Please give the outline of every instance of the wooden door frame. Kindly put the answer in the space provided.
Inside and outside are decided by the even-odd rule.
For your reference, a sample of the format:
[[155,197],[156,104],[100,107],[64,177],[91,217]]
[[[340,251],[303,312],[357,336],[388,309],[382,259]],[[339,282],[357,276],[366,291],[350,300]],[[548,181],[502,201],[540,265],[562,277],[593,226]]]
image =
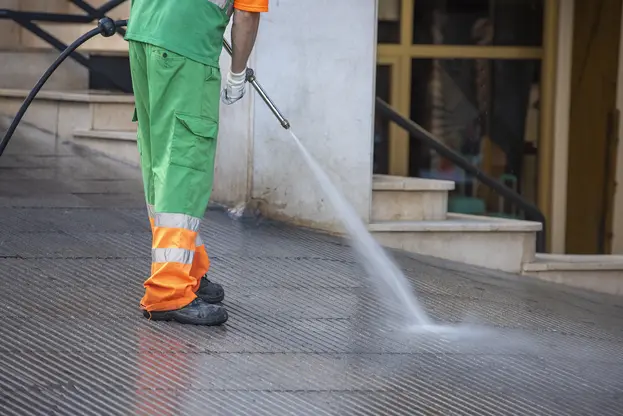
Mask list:
[[[612,231],[613,233],[612,248],[612,252],[619,255],[623,254],[623,147],[620,142],[620,138],[623,137],[623,121],[620,120],[618,134],[618,148],[616,164],[615,181],[613,217]],[[623,113],[623,10],[621,17],[621,40],[619,48],[619,64],[617,81],[618,85],[617,98],[617,109]]]
[[[400,89],[401,82],[394,82],[401,79],[403,70],[402,66],[402,62],[400,58],[396,56],[377,56],[377,66],[390,66],[390,89],[389,91],[390,99],[388,104],[395,108],[401,108],[402,104],[403,94],[401,87]],[[396,153],[396,149],[404,148],[404,143],[408,143],[408,135],[404,130],[394,123],[389,124],[388,141],[389,173],[392,173],[391,167],[393,163],[399,163],[393,157]]]
[[[584,25],[584,31],[578,32],[578,24],[584,20],[575,9],[572,34],[573,51],[580,54],[570,62],[572,75],[569,84],[572,93],[568,102],[570,114],[567,142],[569,149],[567,165],[569,166],[565,173],[567,180],[565,216],[564,251],[583,254],[611,254],[613,247],[613,235],[615,228],[616,191],[615,184],[617,172],[622,167],[617,165],[618,154],[617,147],[618,143],[621,99],[622,75],[621,69],[623,46],[621,42],[623,34],[623,1],[618,0],[620,10],[615,21],[610,20],[611,26],[602,26],[606,30],[618,30],[618,37],[613,37],[609,34],[599,33],[601,39],[614,39],[616,45],[600,45],[607,48],[600,53],[612,57],[610,53],[614,47],[618,55],[616,62],[608,62],[607,71],[616,69],[614,73],[598,71],[590,80],[602,80],[604,73],[613,76],[606,80],[616,82],[614,98],[610,95],[586,97],[582,92],[590,94],[597,90],[594,85],[573,84],[581,73],[580,79],[590,79],[584,75],[587,61],[600,59],[589,55],[588,51],[600,50],[586,47],[597,34],[587,30],[585,26],[596,22],[589,22]],[[578,165],[607,170],[601,172],[597,179],[575,189],[574,185],[588,176],[582,174],[578,180]],[[576,223],[589,218],[598,219],[593,214],[598,215],[600,231],[589,237],[587,233],[595,231],[592,227],[582,230],[582,224],[575,228]],[[591,109],[601,109],[598,114],[591,113],[587,114],[588,122],[582,116],[582,123],[573,127],[573,123],[578,121],[578,114],[585,115],[586,108],[578,110],[583,104],[589,104]],[[603,154],[585,159],[586,146],[593,148],[603,146]],[[589,201],[596,201],[595,195],[589,195],[594,191],[599,191],[599,213],[594,205],[583,206]],[[580,5],[585,9],[593,7],[589,0],[584,0],[588,2]],[[591,128],[592,124],[603,121],[607,124],[598,124]],[[591,160],[595,163],[584,164],[583,160]],[[574,0],[574,10],[578,5],[578,0]],[[606,104],[612,104],[611,108],[604,108]],[[592,136],[590,143],[584,138]],[[569,212],[570,206],[577,210]],[[606,14],[608,18],[615,17],[611,14]],[[602,118],[607,110],[607,119]],[[578,137],[578,131],[585,133]],[[613,99],[607,103],[604,99]],[[588,126],[588,131],[581,130]],[[578,212],[578,207],[585,207]],[[594,18],[601,19],[602,15]]]
[[[527,60],[536,59],[541,60],[541,75],[540,95],[541,99],[539,123],[539,149],[538,168],[539,182],[537,204],[547,219],[547,235],[551,233],[550,218],[552,210],[552,181],[555,99],[559,2],[567,0],[544,0],[543,41],[542,47],[451,45],[413,45],[412,37],[414,2],[419,0],[402,0],[400,18],[400,44],[377,44],[377,62],[386,62],[390,60],[396,60],[399,75],[397,79],[401,87],[397,89],[392,85],[392,90],[398,94],[393,104],[398,111],[406,117],[410,117],[411,83],[412,59],[416,58],[507,59]],[[390,130],[389,145],[389,174],[408,177],[409,167],[409,138],[405,131]],[[548,251],[552,240],[548,239]]]

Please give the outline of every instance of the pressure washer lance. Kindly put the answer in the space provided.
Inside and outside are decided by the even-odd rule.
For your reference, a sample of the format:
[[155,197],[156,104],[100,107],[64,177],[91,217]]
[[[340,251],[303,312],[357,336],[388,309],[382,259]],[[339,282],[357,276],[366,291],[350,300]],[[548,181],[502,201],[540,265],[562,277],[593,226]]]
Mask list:
[[[0,158],[3,153],[28,108],[45,83],[66,58],[72,54],[84,43],[99,34],[105,37],[110,37],[116,34],[118,28],[127,26],[128,20],[122,20],[114,21],[110,18],[106,17],[98,20],[98,27],[91,30],[78,38],[64,50],[38,81],[25,100],[17,113],[5,135],[0,143]],[[283,128],[287,130],[290,128],[290,124],[281,113],[263,89],[257,80],[253,69],[249,68],[247,70],[246,79],[254,88],[278,120]],[[224,38],[223,43],[228,53],[232,56],[233,50]]]
[[[278,120],[283,128],[287,130],[290,128],[290,124],[287,119],[283,116],[274,103],[268,96],[261,86],[257,80],[253,69],[247,68],[246,80],[252,85],[258,94],[267,105],[272,112]],[[228,55],[233,56],[233,52],[232,48],[224,38],[223,43],[225,50],[230,54]]]

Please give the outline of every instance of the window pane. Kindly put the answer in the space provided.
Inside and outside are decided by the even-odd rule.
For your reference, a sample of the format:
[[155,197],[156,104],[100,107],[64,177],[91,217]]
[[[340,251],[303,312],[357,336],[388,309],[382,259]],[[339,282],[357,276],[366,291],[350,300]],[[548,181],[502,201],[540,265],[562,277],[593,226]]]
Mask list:
[[[430,132],[442,142],[488,174],[502,181],[533,202],[536,197],[536,147],[538,131],[538,104],[540,69],[540,60],[414,59],[413,65],[411,118]],[[489,214],[513,215],[514,211],[501,205],[501,199],[453,164],[430,150],[417,139],[411,138],[410,164],[411,176],[453,180],[457,183],[456,190],[451,196],[450,211],[470,213],[477,207]]]
[[[375,116],[374,141],[373,174],[388,174],[389,152],[389,121],[382,118],[378,113]],[[377,65],[376,86],[376,95],[388,103],[391,103],[391,66],[387,65]]]
[[401,0],[379,0],[378,5],[378,22],[377,43],[394,44],[400,43],[401,33],[401,22],[400,18],[401,10]]
[[414,0],[414,19],[413,44],[475,45],[518,46],[542,46],[543,10],[544,0]]

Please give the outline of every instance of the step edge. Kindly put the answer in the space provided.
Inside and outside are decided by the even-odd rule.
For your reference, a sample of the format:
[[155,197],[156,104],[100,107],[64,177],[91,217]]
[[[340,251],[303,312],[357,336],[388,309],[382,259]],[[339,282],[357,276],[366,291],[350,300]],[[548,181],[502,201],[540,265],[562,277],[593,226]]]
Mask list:
[[[38,93],[35,100],[44,101],[79,102],[84,103],[95,104],[99,103],[108,104],[134,104],[135,100],[133,94],[121,94],[117,93],[111,94],[100,94],[84,92],[56,91],[45,90]],[[25,99],[31,90],[21,89],[0,89],[0,98],[18,98]]]
[[446,220],[428,221],[391,221],[371,222],[368,226],[369,231],[374,232],[394,232],[398,233],[403,232],[461,232],[536,232],[541,230],[541,224],[529,222],[498,222],[483,220],[470,223],[454,221],[451,218],[449,213]]
[[74,130],[72,134],[75,138],[98,139],[117,141],[136,142],[136,132],[126,131],[104,130]]
[[623,272],[623,263],[619,264],[612,264],[593,263],[589,262],[585,263],[541,263],[538,262],[534,263],[527,263],[523,265],[523,272],[534,272],[579,271],[587,272],[588,271],[619,271]]
[[526,263],[522,269],[526,272],[570,271],[623,271],[623,256],[619,255],[569,255],[537,253],[533,262]]
[[435,179],[417,178],[375,174],[372,181],[372,191],[433,191],[437,192],[450,191],[455,189],[455,183],[451,181],[439,180]]

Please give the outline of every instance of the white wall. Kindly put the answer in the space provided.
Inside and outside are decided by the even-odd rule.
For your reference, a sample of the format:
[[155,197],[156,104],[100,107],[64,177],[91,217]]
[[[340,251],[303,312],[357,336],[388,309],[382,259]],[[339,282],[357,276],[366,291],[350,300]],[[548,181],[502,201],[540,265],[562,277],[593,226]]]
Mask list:
[[[291,123],[293,131],[299,135],[303,143],[317,159],[364,220],[368,222],[371,197],[374,94],[376,50],[376,0],[282,0],[271,2],[270,12],[263,17],[256,47],[255,61],[258,78],[269,94]],[[256,97],[254,109],[254,128],[252,196],[266,203],[264,209],[269,215],[327,229],[339,228],[339,222],[290,138],[260,99]]]
[[[212,199],[220,203],[230,206],[234,206],[248,201],[251,194],[251,188],[250,177],[252,165],[253,133],[253,107],[256,94],[248,90],[244,98],[230,106],[221,105],[218,143],[213,194]],[[222,77],[222,85],[226,83],[226,76],[230,66],[231,60],[227,52],[223,49],[220,62]],[[249,59],[249,67],[255,67],[254,54]],[[230,39],[231,24],[226,34],[226,39]]]

